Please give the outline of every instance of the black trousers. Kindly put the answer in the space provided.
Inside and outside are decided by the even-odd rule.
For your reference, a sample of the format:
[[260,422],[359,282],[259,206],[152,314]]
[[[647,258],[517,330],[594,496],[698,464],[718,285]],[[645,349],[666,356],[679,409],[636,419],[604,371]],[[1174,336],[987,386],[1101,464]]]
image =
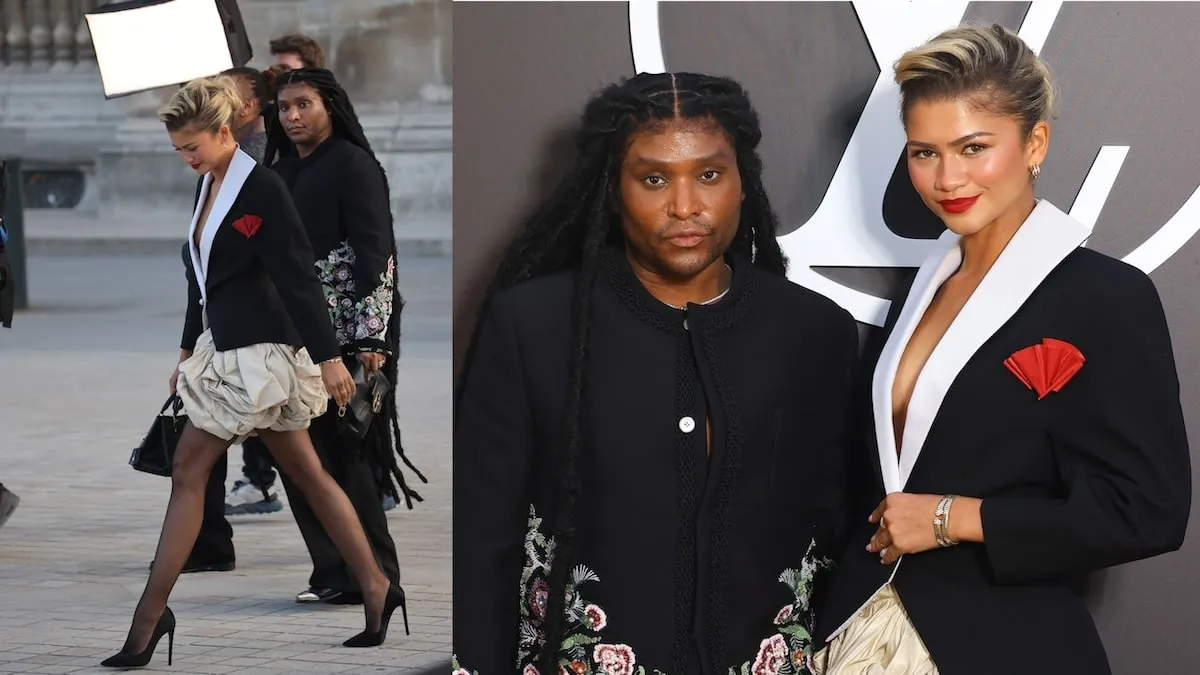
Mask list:
[[228,468],[228,454],[226,451],[215,463],[205,488],[204,509],[200,532],[189,558],[189,563],[202,565],[222,563],[235,561],[232,528],[225,516],[225,484]]
[[[380,494],[371,465],[362,459],[356,449],[347,447],[338,435],[336,419],[337,407],[331,403],[326,414],[311,421],[309,433],[321,463],[346,493],[359,517],[369,542],[386,576],[395,583],[399,584],[399,564],[395,545],[390,533]],[[290,507],[310,554],[314,567],[308,584],[315,588],[330,588],[344,592],[362,593],[351,570],[334,545],[299,488],[281,470],[280,477],[288,498]]]
[[274,484],[276,478],[273,461],[264,443],[257,437],[250,437],[242,444],[243,458],[243,474],[250,484],[262,490],[269,490]]

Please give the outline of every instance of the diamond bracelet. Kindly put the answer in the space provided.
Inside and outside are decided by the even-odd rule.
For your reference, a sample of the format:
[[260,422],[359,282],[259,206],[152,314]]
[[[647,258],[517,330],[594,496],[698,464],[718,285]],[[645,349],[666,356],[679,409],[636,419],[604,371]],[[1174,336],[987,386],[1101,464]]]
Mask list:
[[935,538],[940,547],[949,547],[960,543],[950,537],[949,530],[949,519],[951,506],[955,498],[955,495],[944,495],[939,501],[936,507],[933,522]]

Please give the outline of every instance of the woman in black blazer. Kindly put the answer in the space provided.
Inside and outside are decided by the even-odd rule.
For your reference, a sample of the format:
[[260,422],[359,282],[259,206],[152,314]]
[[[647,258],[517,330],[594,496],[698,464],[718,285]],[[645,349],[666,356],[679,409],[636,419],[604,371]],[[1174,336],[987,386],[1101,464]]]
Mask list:
[[851,494],[849,545],[818,606],[817,644],[827,643],[810,664],[822,675],[961,675],[1100,674],[1110,672],[1106,653],[1075,583],[1095,570],[1173,551],[1182,545],[1190,507],[1190,462],[1170,337],[1157,292],[1145,273],[1082,247],[1091,230],[1033,193],[1048,144],[1053,95],[1046,68],[1015,34],[995,26],[954,28],[902,57],[895,66],[903,100],[909,174],[919,195],[949,228],[887,317],[881,342],[867,351],[875,359],[872,379],[863,389],[862,464],[850,471],[862,481]]
[[165,602],[196,539],[201,522],[204,488],[213,465],[229,448],[255,433],[262,438],[278,463],[303,490],[355,573],[364,592],[367,629],[344,643],[347,647],[375,646],[383,641],[391,613],[402,604],[402,595],[378,567],[350,501],[319,463],[306,431],[311,419],[324,413],[331,395],[339,406],[347,405],[355,386],[342,361],[314,267],[311,246],[282,179],[236,147],[229,125],[240,101],[236,85],[227,77],[194,81],[181,88],[159,113],[181,158],[202,176],[184,255],[189,296],[181,347],[181,359],[170,386],[181,398],[189,420],[177,446],[172,475],[172,491],[153,567],[122,650],[101,664],[110,667],[144,666],[164,634],[173,642],[174,616]]

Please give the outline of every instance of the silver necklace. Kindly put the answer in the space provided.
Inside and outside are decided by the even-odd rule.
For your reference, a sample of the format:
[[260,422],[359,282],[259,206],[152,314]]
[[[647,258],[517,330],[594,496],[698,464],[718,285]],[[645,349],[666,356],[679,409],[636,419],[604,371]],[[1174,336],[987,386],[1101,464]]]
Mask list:
[[[717,302],[723,298],[729,291],[732,285],[732,270],[728,264],[724,265],[730,272],[731,279],[730,288],[727,288],[716,296],[701,303],[694,303],[701,305],[709,305]],[[687,307],[681,307],[664,302],[667,306],[680,311],[684,311]]]

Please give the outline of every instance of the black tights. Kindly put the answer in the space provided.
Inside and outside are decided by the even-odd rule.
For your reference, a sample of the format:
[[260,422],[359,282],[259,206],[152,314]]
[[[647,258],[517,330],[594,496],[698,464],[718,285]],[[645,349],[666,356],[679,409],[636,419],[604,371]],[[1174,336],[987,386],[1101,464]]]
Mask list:
[[[147,646],[159,618],[164,611],[170,594],[197,539],[202,518],[205,486],[215,463],[228,449],[229,443],[189,424],[185,428],[177,448],[172,474],[172,490],[155,557],[155,563],[136,609],[125,646],[125,651],[140,652]],[[322,467],[306,431],[278,432],[260,430],[259,434],[279,466],[304,493],[320,521],[351,568],[363,592],[368,631],[378,630],[383,605],[390,583],[374,557],[356,513],[345,493]]]

